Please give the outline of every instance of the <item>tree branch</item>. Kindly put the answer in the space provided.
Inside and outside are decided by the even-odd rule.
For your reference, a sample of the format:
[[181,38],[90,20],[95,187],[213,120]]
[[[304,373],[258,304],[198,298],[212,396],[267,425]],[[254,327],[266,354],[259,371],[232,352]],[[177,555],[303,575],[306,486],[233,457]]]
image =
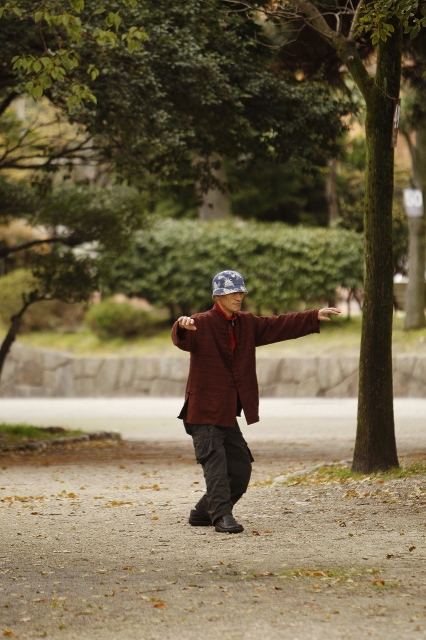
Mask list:
[[44,244],[50,244],[61,243],[67,246],[72,247],[82,244],[83,240],[81,238],[71,237],[66,238],[62,237],[50,237],[50,238],[35,240],[13,247],[0,247],[0,258],[4,258],[14,253],[20,252],[31,248],[36,246],[40,246]]
[[365,4],[365,0],[360,0],[355,12],[348,37],[348,40],[351,41],[354,39],[356,29],[360,14],[364,4]]

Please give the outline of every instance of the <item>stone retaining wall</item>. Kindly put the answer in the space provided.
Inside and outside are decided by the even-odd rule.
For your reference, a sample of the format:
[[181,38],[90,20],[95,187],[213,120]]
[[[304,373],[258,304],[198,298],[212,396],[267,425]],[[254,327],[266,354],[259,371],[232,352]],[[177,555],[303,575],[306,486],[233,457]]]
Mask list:
[[[123,396],[180,396],[184,394],[189,362],[188,357],[149,357],[85,358],[56,352],[39,350],[15,344],[6,362],[0,387],[0,397],[100,397]],[[303,358],[260,358],[256,365],[261,396],[273,397],[356,397],[358,386],[358,357],[307,357]],[[426,397],[426,358],[409,355],[399,355],[394,360],[394,396],[409,397]]]

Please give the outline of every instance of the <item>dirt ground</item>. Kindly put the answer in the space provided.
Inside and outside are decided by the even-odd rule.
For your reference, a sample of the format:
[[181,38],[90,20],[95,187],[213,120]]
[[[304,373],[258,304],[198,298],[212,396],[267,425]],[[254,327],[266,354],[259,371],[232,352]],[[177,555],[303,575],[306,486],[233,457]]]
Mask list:
[[[235,509],[235,516],[246,528],[242,535],[217,534],[212,527],[194,528],[187,523],[189,511],[204,489],[204,480],[189,443],[82,443],[69,449],[0,456],[1,537],[0,560],[0,636],[22,638],[153,640],[279,639],[426,638],[425,536],[426,532],[426,476],[382,481],[366,479],[361,482],[289,486],[270,483],[272,478],[314,463],[312,451],[258,442],[253,448],[255,461],[251,487]],[[328,452],[316,451],[324,460]]]

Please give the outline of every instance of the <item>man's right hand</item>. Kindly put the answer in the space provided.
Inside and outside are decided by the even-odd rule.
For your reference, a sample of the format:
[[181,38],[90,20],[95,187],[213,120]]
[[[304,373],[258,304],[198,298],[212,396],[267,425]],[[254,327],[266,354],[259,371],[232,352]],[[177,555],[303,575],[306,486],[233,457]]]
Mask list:
[[189,317],[185,316],[181,316],[178,320],[179,326],[181,329],[192,330],[196,330],[195,324],[193,319]]

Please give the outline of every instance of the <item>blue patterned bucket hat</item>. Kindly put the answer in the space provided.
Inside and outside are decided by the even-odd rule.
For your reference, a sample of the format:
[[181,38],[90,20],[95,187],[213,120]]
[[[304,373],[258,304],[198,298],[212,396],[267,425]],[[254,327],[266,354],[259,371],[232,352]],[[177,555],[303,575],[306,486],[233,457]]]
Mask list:
[[213,278],[212,283],[213,297],[217,295],[225,295],[239,292],[248,293],[247,289],[246,289],[242,275],[238,272],[230,270],[226,270],[219,273]]

